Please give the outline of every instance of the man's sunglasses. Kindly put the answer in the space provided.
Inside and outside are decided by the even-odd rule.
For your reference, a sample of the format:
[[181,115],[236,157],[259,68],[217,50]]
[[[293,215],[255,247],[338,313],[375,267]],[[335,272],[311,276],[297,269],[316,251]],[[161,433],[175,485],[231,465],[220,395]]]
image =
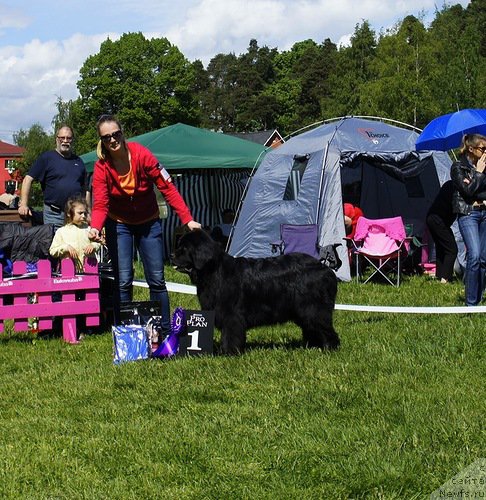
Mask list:
[[476,147],[474,148],[480,151],[484,154],[486,151],[486,146],[482,147]]
[[100,139],[105,143],[110,143],[112,138],[116,141],[119,142],[123,135],[122,131],[120,130],[118,130],[112,133],[101,136],[100,135]]

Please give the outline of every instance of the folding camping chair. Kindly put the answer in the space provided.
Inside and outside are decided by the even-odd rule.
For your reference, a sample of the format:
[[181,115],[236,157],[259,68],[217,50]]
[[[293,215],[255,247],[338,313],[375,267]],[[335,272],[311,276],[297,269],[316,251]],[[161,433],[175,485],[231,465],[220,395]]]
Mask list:
[[308,254],[317,259],[319,258],[318,235],[318,225],[316,224],[297,225],[289,224],[281,224],[280,229],[280,240],[275,242],[271,243],[272,253],[287,254],[297,252]]
[[366,283],[376,276],[380,276],[392,285],[398,287],[400,284],[402,257],[406,256],[408,250],[406,232],[401,216],[381,219],[369,219],[363,216],[358,220],[354,237],[351,241],[353,246],[353,252],[356,264],[356,278],[358,282],[361,277],[360,260],[364,259],[364,262],[371,265],[372,272],[363,283]]

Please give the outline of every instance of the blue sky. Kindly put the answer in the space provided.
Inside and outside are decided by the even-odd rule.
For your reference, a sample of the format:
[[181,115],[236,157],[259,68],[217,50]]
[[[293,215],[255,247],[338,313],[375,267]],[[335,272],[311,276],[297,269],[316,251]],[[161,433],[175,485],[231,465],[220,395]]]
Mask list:
[[[29,41],[33,38],[38,38],[42,41],[67,39],[74,33],[78,32],[87,35],[95,35],[112,31],[123,33],[131,31],[164,30],[173,24],[182,22],[184,18],[183,10],[175,6],[179,2],[157,1],[151,1],[103,0],[99,1],[85,0],[66,0],[62,1],[48,0],[5,0],[0,2],[0,36],[6,38],[7,44],[20,45]],[[185,1],[181,3],[189,8],[198,2]]]
[[[34,123],[39,123],[48,131],[54,114],[56,98],[73,99],[78,96],[76,85],[81,67],[88,56],[98,52],[101,42],[109,36],[114,39],[127,32],[142,32],[148,37],[166,37],[183,52],[189,60],[201,59],[205,65],[215,54],[233,52],[238,55],[246,51],[250,39],[255,38],[261,46],[277,47],[279,51],[288,49],[296,42],[310,38],[319,43],[329,37],[334,43],[345,43],[353,32],[356,25],[367,19],[377,32],[391,27],[408,14],[427,19],[433,18],[436,4],[440,8],[443,3],[432,0],[217,0],[65,0],[0,0],[0,139],[12,143],[12,133],[21,129],[27,129]],[[467,7],[468,0],[453,1]]]

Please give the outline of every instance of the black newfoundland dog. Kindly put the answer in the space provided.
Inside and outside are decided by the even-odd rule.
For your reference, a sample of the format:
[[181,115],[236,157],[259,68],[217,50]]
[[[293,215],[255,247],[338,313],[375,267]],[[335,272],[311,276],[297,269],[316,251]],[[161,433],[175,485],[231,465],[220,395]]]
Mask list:
[[179,271],[189,274],[192,282],[197,288],[197,296],[203,310],[215,310],[215,325],[221,332],[221,351],[226,354],[235,354],[244,352],[246,341],[246,333],[249,328],[292,321],[301,327],[305,346],[336,350],[340,342],[332,324],[332,318],[337,290],[337,279],[333,271],[312,257],[304,254],[291,254],[265,258],[232,257],[203,230],[195,230],[182,236],[177,243],[173,257],[173,263]]

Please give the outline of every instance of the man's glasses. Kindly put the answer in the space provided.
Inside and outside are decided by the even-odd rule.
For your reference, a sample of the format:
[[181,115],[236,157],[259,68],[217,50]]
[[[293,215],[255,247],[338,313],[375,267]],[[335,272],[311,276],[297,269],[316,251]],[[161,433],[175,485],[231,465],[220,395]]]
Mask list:
[[484,154],[486,151],[486,146],[482,146],[484,147],[476,147],[474,148],[480,151]]
[[100,139],[105,143],[107,143],[111,142],[112,137],[114,140],[118,142],[121,138],[123,134],[121,130],[118,130],[112,133],[101,136],[100,135]]
[[73,141],[73,137],[71,136],[56,136],[58,137],[56,138],[62,142],[71,142]]

